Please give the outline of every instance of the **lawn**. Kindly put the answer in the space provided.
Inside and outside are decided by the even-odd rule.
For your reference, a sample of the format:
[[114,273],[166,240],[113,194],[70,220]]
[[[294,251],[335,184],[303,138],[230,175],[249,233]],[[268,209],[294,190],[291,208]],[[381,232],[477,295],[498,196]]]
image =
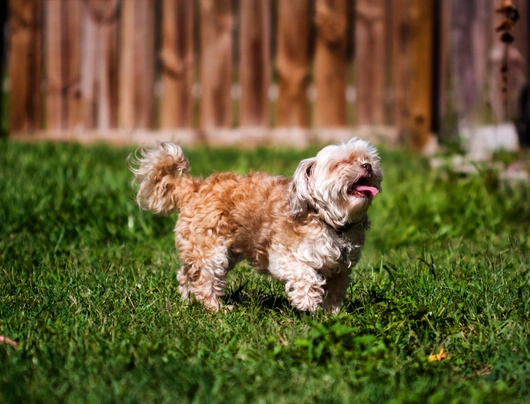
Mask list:
[[[403,152],[383,151],[384,192],[376,197],[371,212],[372,226],[360,264],[353,270],[353,282],[340,315],[301,315],[290,308],[280,284],[256,274],[246,265],[240,265],[231,273],[226,301],[237,306],[234,312],[210,314],[200,305],[185,306],[179,299],[175,271],[179,265],[171,234],[176,217],[158,217],[137,209],[125,158],[133,149],[41,143],[33,145],[2,140],[0,144],[0,334],[18,342],[18,348],[0,343],[0,402],[177,402],[181,403],[392,402],[530,402],[530,188],[501,185],[495,172],[484,170],[473,176],[462,176],[447,170],[430,170],[423,159]],[[265,149],[242,151],[201,148],[186,150],[195,175],[206,175],[214,170],[232,170],[243,173],[256,169],[290,176],[300,159],[312,155],[317,149],[300,151]]]

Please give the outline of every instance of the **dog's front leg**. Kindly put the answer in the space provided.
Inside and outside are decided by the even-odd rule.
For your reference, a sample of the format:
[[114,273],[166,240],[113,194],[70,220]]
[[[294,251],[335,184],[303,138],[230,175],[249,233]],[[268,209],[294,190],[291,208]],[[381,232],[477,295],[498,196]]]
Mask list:
[[325,295],[323,305],[325,310],[334,314],[336,314],[340,311],[341,305],[346,295],[347,289],[351,281],[351,279],[349,271],[345,271],[337,274],[327,279],[325,287]]
[[281,281],[284,285],[289,299],[292,305],[297,309],[301,311],[314,312],[321,307],[325,290],[323,286],[326,282],[324,277],[311,267],[306,264],[296,260],[292,257],[288,256],[277,256],[273,254],[270,256],[269,265],[269,270],[272,276]]

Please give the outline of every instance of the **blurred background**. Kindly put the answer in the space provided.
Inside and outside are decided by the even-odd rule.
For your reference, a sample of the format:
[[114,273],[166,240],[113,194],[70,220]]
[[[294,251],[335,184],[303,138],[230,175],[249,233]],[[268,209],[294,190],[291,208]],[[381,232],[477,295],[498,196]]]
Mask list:
[[[530,7],[526,0],[501,1],[495,0],[76,0],[11,0],[2,3],[2,43],[3,83],[2,112],[4,132],[12,139],[47,139],[124,144],[171,140],[186,144],[207,143],[217,145],[283,144],[301,146],[359,135],[424,151],[441,139],[456,140],[494,124],[497,141],[516,147],[524,140],[527,119],[530,127],[530,100],[526,86],[530,46]],[[500,40],[501,33],[494,28],[507,16],[493,11],[502,3],[516,6],[520,19],[506,28],[515,40],[508,46]]]

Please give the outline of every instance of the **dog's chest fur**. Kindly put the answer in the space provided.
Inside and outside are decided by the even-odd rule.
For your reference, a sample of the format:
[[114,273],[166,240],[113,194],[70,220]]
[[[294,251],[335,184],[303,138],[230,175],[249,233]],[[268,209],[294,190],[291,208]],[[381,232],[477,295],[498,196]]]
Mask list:
[[313,226],[309,226],[304,238],[300,240],[299,245],[295,247],[293,254],[296,259],[306,263],[323,275],[328,277],[349,269],[359,261],[362,247],[364,243],[365,236],[365,227],[361,224],[357,224],[350,227],[347,231],[343,232],[337,231],[330,227],[320,222],[316,222]]

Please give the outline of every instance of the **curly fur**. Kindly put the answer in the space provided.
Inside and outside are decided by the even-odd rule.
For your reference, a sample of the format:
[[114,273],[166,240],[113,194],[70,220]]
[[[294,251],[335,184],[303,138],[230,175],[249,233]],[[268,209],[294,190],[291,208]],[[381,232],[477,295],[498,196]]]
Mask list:
[[[314,157],[301,161],[292,178],[286,178],[258,172],[243,176],[232,173],[216,173],[204,179],[192,178],[189,174],[189,164],[180,147],[171,143],[162,143],[157,149],[144,151],[128,159],[138,187],[137,201],[141,208],[164,214],[180,211],[179,218],[175,228],[176,243],[183,265],[178,273],[179,291],[184,299],[195,298],[211,310],[219,310],[228,272],[240,259],[246,259],[259,273],[268,273],[282,282],[293,306],[302,311],[315,312],[320,306],[335,313],[339,310],[350,281],[350,268],[358,262],[368,226],[367,212],[383,178],[376,149],[363,140],[353,139],[344,144],[327,146]],[[372,190],[365,195],[355,191],[359,183]]]

